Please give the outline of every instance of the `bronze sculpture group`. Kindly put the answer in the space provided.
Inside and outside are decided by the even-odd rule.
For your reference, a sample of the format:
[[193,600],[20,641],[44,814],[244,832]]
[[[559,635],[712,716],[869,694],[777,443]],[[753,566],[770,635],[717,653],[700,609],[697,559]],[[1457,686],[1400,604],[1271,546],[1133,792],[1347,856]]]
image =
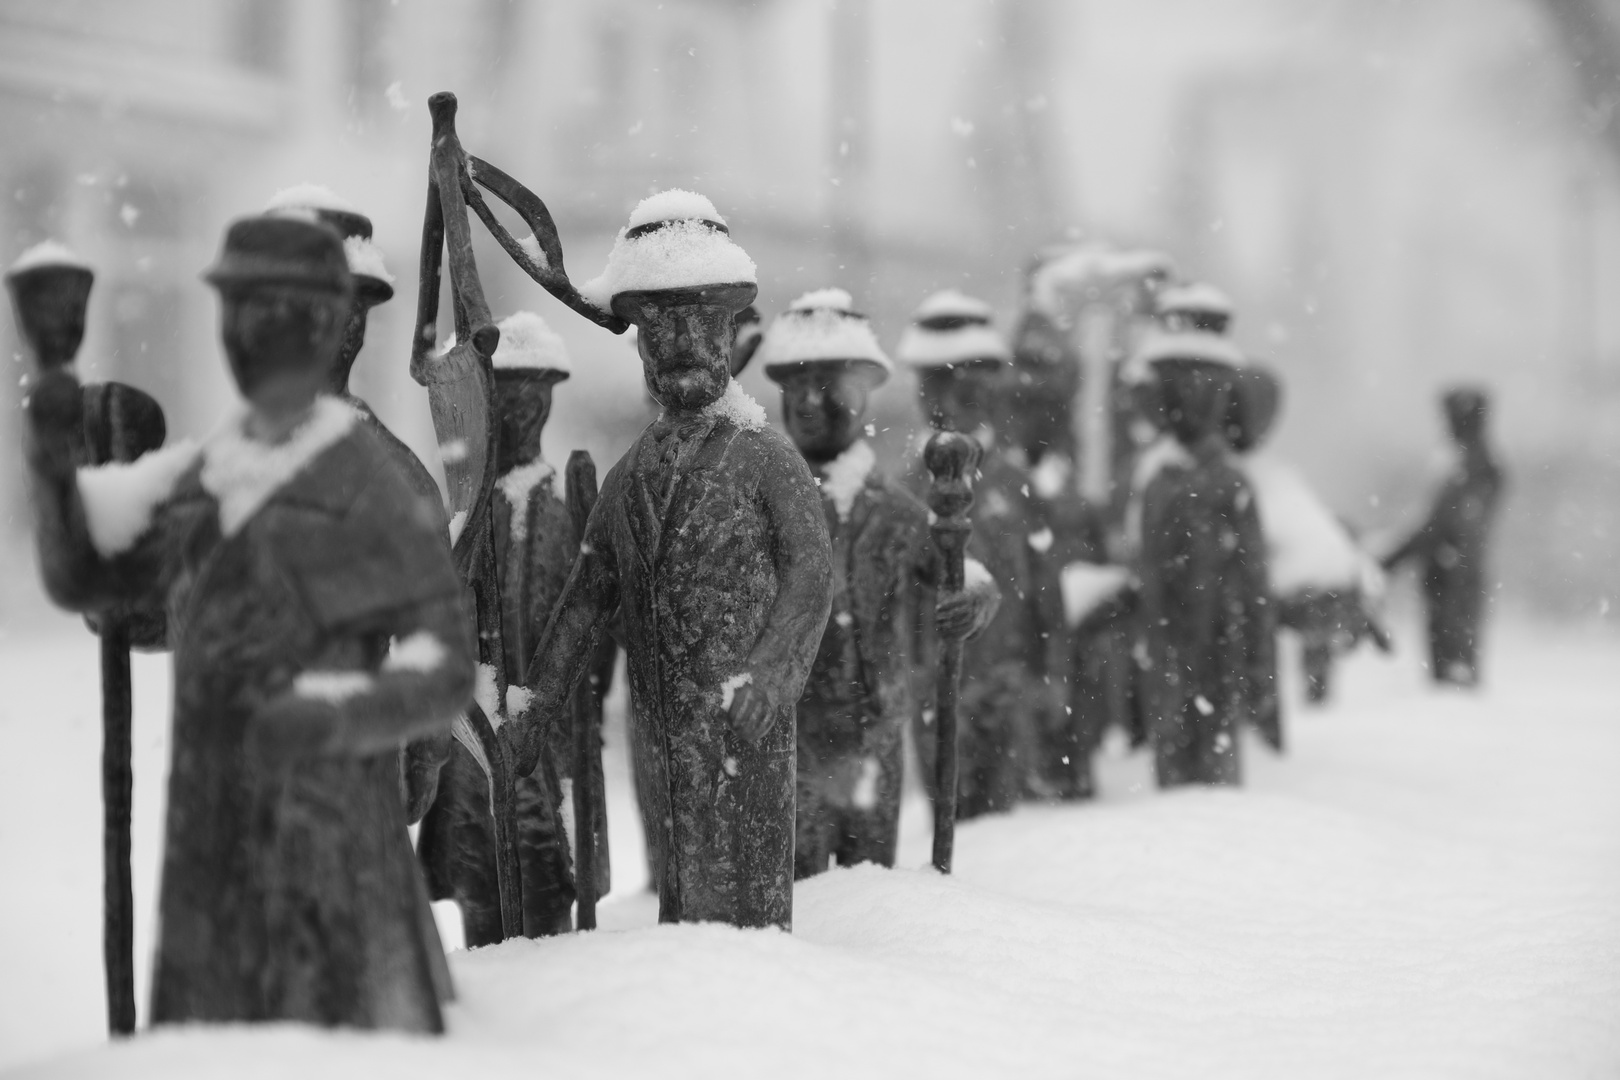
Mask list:
[[[594,901],[608,889],[600,751],[600,704],[619,647],[627,666],[637,791],[663,920],[791,929],[794,881],[842,864],[895,864],[907,735],[935,809],[935,866],[950,870],[954,821],[1008,810],[1024,799],[1089,799],[1093,759],[1109,724],[1152,746],[1159,785],[1239,783],[1243,725],[1280,750],[1275,630],[1295,627],[1323,694],[1328,658],[1365,635],[1381,641],[1368,574],[1284,586],[1289,498],[1248,457],[1276,416],[1279,384],[1224,336],[1230,311],[1213,289],[1168,286],[1156,260],[1127,272],[1158,301],[1111,380],[1128,431],[1117,512],[1080,496],[1073,408],[1083,376],[1065,313],[1032,305],[1012,346],[995,330],[990,305],[950,289],[925,300],[897,346],[930,429],[897,483],[864,438],[869,395],[895,368],[847,291],[807,293],[764,327],[754,265],[706,197],[669,190],[636,206],[597,279],[574,286],[546,206],[513,178],[460,148],[453,96],[438,94],[411,373],[428,389],[449,493],[348,387],[371,310],[394,294],[365,216],[320,187],[293,188],[231,227],[207,280],[220,295],[222,344],[245,410],[205,443],[163,444],[162,410],[127,386],[80,387],[69,367],[82,333],[91,273],[62,248],[31,251],[6,277],[34,364],[25,435],[41,570],[55,602],[90,615],[103,640],[108,716],[108,966],[111,1027],[134,1029],[127,889],[129,645],[173,651],[175,710],[153,1022],[283,1020],[436,1033],[453,989],[427,902],[455,899],[471,946],[594,927]],[[490,316],[471,251],[470,209],[525,271],[576,312],[617,333],[633,325],[647,389],[662,411],[601,480],[581,453],[561,476],[540,450],[555,388],[571,371],[563,340],[536,315]],[[1483,548],[1501,477],[1484,441],[1485,396],[1469,390],[1445,402],[1463,458],[1425,527],[1385,561],[1424,560],[1435,677],[1476,683]],[[782,393],[782,435],[734,378],[755,356]],[[488,210],[481,188],[513,208],[534,233],[517,241]],[[449,280],[456,337],[436,347],[440,279]]]

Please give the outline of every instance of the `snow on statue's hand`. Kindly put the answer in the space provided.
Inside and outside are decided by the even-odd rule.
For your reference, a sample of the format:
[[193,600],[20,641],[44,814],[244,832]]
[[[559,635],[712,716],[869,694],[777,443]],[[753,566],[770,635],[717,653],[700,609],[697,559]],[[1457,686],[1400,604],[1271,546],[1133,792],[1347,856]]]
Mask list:
[[771,725],[773,711],[768,696],[764,690],[753,684],[740,685],[734,692],[728,710],[729,722],[733,731],[740,737],[751,744],[757,743],[765,734]]

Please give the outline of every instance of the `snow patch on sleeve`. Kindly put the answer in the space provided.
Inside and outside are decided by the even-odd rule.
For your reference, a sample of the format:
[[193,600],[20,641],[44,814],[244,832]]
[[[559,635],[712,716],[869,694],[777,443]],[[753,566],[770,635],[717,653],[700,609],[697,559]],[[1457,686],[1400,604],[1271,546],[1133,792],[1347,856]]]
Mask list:
[[728,679],[721,685],[721,710],[729,710],[737,690],[744,686],[751,685],[753,681],[751,673],[744,672]]
[[294,680],[294,692],[301,697],[336,704],[340,704],[372,689],[375,683],[371,675],[363,671],[318,670],[301,672]]
[[1285,463],[1265,458],[1252,458],[1243,462],[1243,470],[1251,483],[1267,548],[1270,585],[1274,595],[1285,596],[1306,588],[1352,588],[1362,582],[1364,558],[1344,526],[1314,492],[1298,470]]
[[825,467],[820,482],[821,495],[832,501],[840,521],[847,521],[857,496],[864,486],[876,463],[875,453],[865,440],[858,440]]
[[964,563],[964,590],[969,591],[986,587],[994,583],[993,577],[983,563],[973,558],[965,558]]
[[746,392],[738,381],[732,379],[723,395],[704,409],[705,414],[718,419],[728,420],[743,430],[761,430],[767,425],[768,417],[764,408]]
[[173,446],[149,452],[129,463],[115,463],[78,469],[77,484],[92,544],[102,557],[111,557],[128,550],[150,526],[155,508],[171,495],[179,479],[198,457],[199,447],[188,439]]
[[437,670],[447,654],[445,646],[435,635],[427,631],[419,631],[393,643],[383,666],[384,671],[407,671],[425,673]]
[[1066,623],[1073,627],[1103,603],[1119,594],[1130,581],[1130,571],[1126,567],[1118,565],[1105,565],[1077,562],[1064,567],[1060,575],[1060,586]]
[[510,530],[514,544],[521,545],[526,541],[528,520],[528,506],[531,493],[540,485],[550,483],[555,475],[555,469],[541,458],[513,469],[497,480],[498,489],[509,504],[512,512]]
[[508,685],[505,702],[507,717],[524,716],[528,711],[533,700],[533,692],[525,687],[514,685]]

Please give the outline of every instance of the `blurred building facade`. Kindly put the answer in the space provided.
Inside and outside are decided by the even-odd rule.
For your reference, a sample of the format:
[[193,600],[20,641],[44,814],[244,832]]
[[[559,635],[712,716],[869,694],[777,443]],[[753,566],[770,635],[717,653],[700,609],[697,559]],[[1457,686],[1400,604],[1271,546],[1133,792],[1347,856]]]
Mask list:
[[[848,285],[889,342],[925,293],[950,284],[983,293],[1012,318],[1024,256],[1054,237],[1099,236],[1154,245],[1240,302],[1239,337],[1290,379],[1280,446],[1301,460],[1347,518],[1375,528],[1416,507],[1421,467],[1443,443],[1432,397],[1444,382],[1467,377],[1497,389],[1500,436],[1516,479],[1503,577],[1512,588],[1575,611],[1618,597],[1620,454],[1620,316],[1605,301],[1620,280],[1620,177],[1581,123],[1563,53],[1532,0],[1430,0],[1418,5],[1315,0],[440,0],[4,0],[0,15],[0,261],[49,235],[76,245],[99,270],[83,364],[88,376],[127,379],[157,393],[178,433],[205,434],[234,399],[215,345],[215,300],[198,280],[227,222],[293,182],[323,182],[368,211],[398,279],[396,300],[377,311],[355,383],[415,447],[432,447],[424,398],[405,373],[427,149],[426,96],[455,89],[464,143],[526,182],[549,202],[576,278],[594,276],[629,206],[654,189],[684,185],[711,195],[759,266],[767,316],[805,288]],[[605,468],[649,415],[632,347],[570,315],[514,269],[492,244],[479,243],[493,310],[538,309],[565,335],[579,360],[547,439],[552,458],[585,445]],[[7,454],[0,489],[14,543],[25,531],[19,470]],[[880,425],[898,429],[913,419],[903,376],[879,398]],[[0,416],[0,444],[16,446],[16,390]],[[752,372],[748,385],[774,411],[771,388]]]

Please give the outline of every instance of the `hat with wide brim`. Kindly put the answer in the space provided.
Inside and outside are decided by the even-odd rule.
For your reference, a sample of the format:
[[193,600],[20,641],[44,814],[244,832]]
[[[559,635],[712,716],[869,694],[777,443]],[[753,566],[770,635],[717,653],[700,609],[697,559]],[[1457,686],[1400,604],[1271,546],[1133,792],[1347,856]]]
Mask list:
[[715,302],[731,303],[733,313],[747,307],[757,293],[757,270],[752,260],[730,237],[729,227],[710,201],[698,193],[674,189],[645,198],[634,208],[624,229],[619,232],[602,273],[580,286],[580,294],[594,306],[628,319],[620,299],[630,295],[635,305],[660,302],[660,294],[672,294],[682,302],[712,302],[691,300],[692,290],[715,290]]
[[854,310],[852,296],[842,289],[830,288],[804,294],[772,322],[759,349],[765,375],[778,383],[793,375],[812,370],[845,370],[874,387],[888,381],[894,366],[880,346],[866,316]]
[[556,382],[572,377],[572,363],[563,339],[537,314],[521,310],[501,320],[497,325],[500,335],[499,343],[492,358],[492,365],[497,378],[536,378]]
[[219,260],[203,274],[203,279],[220,290],[265,285],[295,286],[347,297],[354,293],[354,280],[347,263],[342,240],[336,231],[319,221],[287,216],[265,215],[236,220],[228,227]]
[[1169,331],[1165,330],[1148,333],[1126,364],[1122,374],[1127,382],[1136,382],[1149,378],[1152,366],[1169,361],[1196,361],[1223,365],[1234,369],[1242,367],[1246,361],[1243,352],[1227,337],[1204,330]]
[[1160,289],[1155,298],[1155,311],[1170,329],[1196,329],[1225,334],[1235,313],[1232,301],[1223,291],[1206,282],[1169,284]]
[[381,250],[373,242],[373,224],[369,217],[322,185],[306,183],[278,191],[266,205],[265,213],[280,216],[297,216],[313,214],[316,219],[334,229],[344,240],[345,252],[355,284],[355,297],[369,308],[388,301],[394,296],[393,276],[387,269]]
[[993,310],[986,302],[951,289],[932,294],[918,308],[896,347],[896,358],[907,366],[918,369],[978,366],[999,367],[1011,362],[1012,354],[1007,342],[991,325]]

